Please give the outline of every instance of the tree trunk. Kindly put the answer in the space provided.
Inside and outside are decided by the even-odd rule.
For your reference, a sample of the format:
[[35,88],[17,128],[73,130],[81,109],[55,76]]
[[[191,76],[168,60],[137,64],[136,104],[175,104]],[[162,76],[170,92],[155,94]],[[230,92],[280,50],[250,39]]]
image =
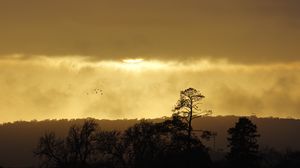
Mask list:
[[190,152],[191,148],[191,138],[192,126],[192,122],[193,108],[193,103],[191,99],[190,114],[189,113],[188,127],[188,149]]

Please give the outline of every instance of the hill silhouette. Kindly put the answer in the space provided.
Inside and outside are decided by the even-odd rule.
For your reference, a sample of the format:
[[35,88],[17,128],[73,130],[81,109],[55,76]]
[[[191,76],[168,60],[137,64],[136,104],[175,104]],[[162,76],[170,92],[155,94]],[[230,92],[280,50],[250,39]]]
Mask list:
[[[7,167],[25,167],[35,165],[37,165],[37,159],[34,158],[33,151],[37,144],[40,136],[47,132],[54,131],[59,137],[64,137],[67,133],[70,126],[74,124],[82,124],[85,119],[79,119],[69,120],[64,119],[60,120],[55,120],[33,121],[28,122],[24,121],[20,121],[12,123],[7,123],[0,125],[0,165]],[[251,120],[258,126],[258,131],[261,135],[259,141],[260,147],[271,147],[282,151],[287,149],[300,150],[300,135],[298,135],[298,131],[300,128],[300,120],[290,119],[268,118],[261,118],[251,117]],[[203,142],[209,147],[213,148],[217,151],[223,152],[228,150],[227,145],[227,129],[233,126],[238,119],[236,116],[219,116],[215,117],[196,118],[193,124],[194,129],[210,130],[218,133],[215,140],[215,147],[212,141]],[[140,121],[132,118],[131,120],[94,120],[98,123],[102,130],[124,130]],[[150,121],[157,122],[161,121],[164,119],[153,119]]]

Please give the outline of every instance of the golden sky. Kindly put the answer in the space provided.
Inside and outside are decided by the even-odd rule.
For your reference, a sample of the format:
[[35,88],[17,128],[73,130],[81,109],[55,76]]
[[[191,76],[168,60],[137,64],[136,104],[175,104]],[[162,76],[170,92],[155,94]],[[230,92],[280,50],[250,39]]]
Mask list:
[[[300,2],[296,0],[226,0],[117,0],[91,0],[87,1],[73,0],[28,0],[24,1],[14,0],[0,0],[0,122],[37,119],[90,117],[114,119],[119,118],[151,118],[171,115],[172,108],[179,96],[179,91],[189,87],[193,87],[202,91],[206,98],[203,103],[203,109],[213,109],[214,115],[250,115],[300,118],[300,46]],[[103,94],[95,93],[95,89],[103,90]],[[140,59],[133,62],[129,59]]]

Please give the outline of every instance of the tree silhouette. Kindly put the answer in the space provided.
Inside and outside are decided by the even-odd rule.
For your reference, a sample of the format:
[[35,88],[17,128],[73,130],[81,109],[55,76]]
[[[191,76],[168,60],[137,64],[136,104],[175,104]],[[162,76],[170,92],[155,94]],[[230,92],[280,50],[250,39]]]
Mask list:
[[42,137],[41,137],[39,141],[38,146],[34,153],[38,157],[39,157],[42,162],[40,167],[60,167],[58,168],[67,167],[88,167],[87,161],[91,156],[94,150],[94,146],[95,138],[94,136],[96,131],[97,125],[93,120],[86,120],[82,126],[73,125],[69,130],[68,136],[64,139],[57,138],[54,133],[47,133]]
[[132,167],[143,168],[157,167],[163,164],[163,159],[166,155],[166,153],[170,147],[172,139],[171,139],[169,134],[170,130],[166,127],[165,127],[163,123],[154,123],[147,121],[142,121],[127,129],[124,134],[126,142],[129,142],[129,152],[128,154],[129,162]]
[[[187,136],[186,131],[188,125],[181,120],[176,114],[170,119],[160,123],[154,123],[146,121],[143,121],[129,128],[125,132],[125,137],[129,143],[128,147],[130,148],[129,153],[130,163],[131,167],[145,168],[156,167],[171,167],[175,168],[190,167],[197,167],[201,164],[201,167],[209,167],[211,162],[208,153],[207,149],[196,136],[191,136],[191,139]],[[190,142],[191,144],[191,148],[187,148],[187,144]]]
[[212,140],[213,144],[212,147],[215,152],[216,144],[216,136],[218,135],[217,132],[204,130],[199,130],[202,132],[201,137],[203,139],[207,141],[210,141],[212,138],[213,142]]
[[[210,115],[212,111],[202,110],[199,107],[200,102],[205,96],[200,93],[201,92],[193,88],[189,88],[180,92],[180,97],[178,101],[173,110],[179,117],[180,115],[182,119],[188,124],[188,128],[186,129],[188,136],[189,139],[191,139],[192,133],[192,120],[199,117],[204,116]],[[191,148],[191,141],[189,140],[187,146],[188,144],[188,148]]]
[[228,132],[229,136],[228,138],[230,150],[227,156],[227,160],[228,159],[231,166],[237,168],[241,167],[248,168],[254,168],[259,167],[259,159],[258,150],[259,146],[257,143],[257,139],[259,136],[256,125],[252,123],[249,119],[245,117],[241,117],[234,127],[229,129]]
[[[162,122],[155,123],[144,120],[130,127],[123,132],[115,131],[103,131],[97,130],[97,124],[92,120],[86,120],[82,126],[74,125],[70,127],[69,132],[65,139],[57,138],[54,133],[48,133],[41,137],[37,148],[34,154],[39,157],[42,163],[39,167],[67,168],[106,167],[123,168],[127,167],[136,168],[169,167],[177,168],[182,167],[196,167],[200,165],[207,168],[211,163],[207,148],[201,142],[197,137],[193,135],[189,138],[186,132],[188,124],[182,121],[178,115],[174,115],[171,119],[166,120]],[[186,145],[190,142],[190,148]]]
[[108,167],[115,167],[113,168],[122,167],[126,167],[127,164],[126,155],[128,147],[128,143],[124,139],[124,137],[122,133],[118,131],[101,131],[97,133],[96,138],[96,145],[95,147],[97,151],[101,155],[99,156],[105,158],[105,165]]
[[97,125],[94,120],[88,120],[84,122],[84,123],[81,127],[76,125],[70,127],[68,136],[66,139],[68,148],[72,158],[72,163],[79,165],[79,164],[84,165],[86,164],[87,160],[91,155],[94,150],[93,145],[94,142],[95,144],[95,137]]
[[[191,137],[188,137],[186,131],[188,127],[187,123],[182,121],[180,116],[174,114],[171,119],[164,121],[161,125],[165,128],[165,132],[167,132],[167,136],[169,139],[164,152],[165,154],[164,161],[162,165],[165,167],[200,167],[198,166],[205,167],[210,167],[211,162],[210,157],[208,153],[208,149],[204,146],[198,137],[192,134]],[[190,143],[190,147],[186,144]]]
[[39,139],[39,143],[37,148],[34,153],[37,157],[38,155],[40,162],[41,160],[40,167],[64,167],[67,165],[68,161],[68,152],[65,148],[65,144],[64,140],[57,138],[55,134],[52,132],[48,133],[47,133]]

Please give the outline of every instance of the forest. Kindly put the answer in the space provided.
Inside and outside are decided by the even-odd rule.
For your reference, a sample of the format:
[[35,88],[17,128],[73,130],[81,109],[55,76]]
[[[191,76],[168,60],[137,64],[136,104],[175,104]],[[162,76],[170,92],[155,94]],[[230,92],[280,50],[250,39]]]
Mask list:
[[180,97],[174,108],[171,116],[158,119],[126,120],[98,120],[93,118],[70,120],[53,120],[7,123],[0,125],[0,166],[5,167],[17,167],[74,168],[115,168],[179,167],[188,168],[200,167],[215,168],[234,168],[238,167],[255,168],[263,168],[300,167],[299,138],[297,132],[300,128],[300,121],[292,119],[260,118],[254,116],[242,117],[228,116],[211,117],[212,111],[200,109],[200,103],[204,97],[197,89],[189,88],[180,92]]
[[271,148],[269,149],[260,150],[258,140],[261,136],[257,129],[256,124],[246,117],[239,117],[237,122],[233,126],[227,130],[227,146],[228,150],[222,159],[213,161],[210,155],[215,149],[213,144],[213,149],[205,146],[202,142],[210,140],[214,142],[218,133],[210,130],[193,129],[192,123],[194,119],[206,116],[211,115],[212,111],[208,110],[200,110],[199,106],[200,102],[204,97],[197,89],[189,88],[180,92],[180,97],[173,110],[173,115],[169,118],[159,122],[153,122],[144,119],[123,131],[118,131],[114,130],[110,131],[101,130],[96,122],[92,119],[84,121],[82,125],[74,125],[70,127],[66,138],[57,137],[54,132],[49,132],[40,137],[37,147],[34,151],[34,155],[39,159],[39,167],[55,167],[57,168],[80,167],[131,168],[170,167],[187,168],[194,168],[198,167],[209,168],[241,168],[261,168],[299,167],[300,163],[300,152],[296,151],[288,150],[284,153],[280,153]]

